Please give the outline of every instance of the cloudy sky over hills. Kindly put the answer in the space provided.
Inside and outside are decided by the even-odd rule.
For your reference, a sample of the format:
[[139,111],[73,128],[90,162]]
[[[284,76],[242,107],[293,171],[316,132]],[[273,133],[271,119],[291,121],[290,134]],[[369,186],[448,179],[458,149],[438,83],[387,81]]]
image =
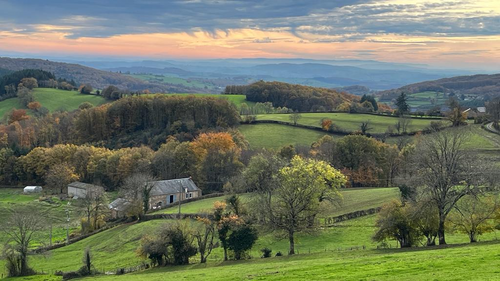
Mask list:
[[111,56],[145,58],[212,58],[293,57],[323,59],[371,59],[384,61],[421,63],[444,67],[467,67],[481,64],[484,68],[494,68],[500,64],[500,0],[451,0],[447,1],[427,0],[338,0],[334,1],[312,0],[237,1],[207,0],[163,1],[155,0],[137,1],[125,0],[121,1],[91,0],[74,1],[52,0],[0,0],[0,54],[11,52],[36,55],[99,56]]

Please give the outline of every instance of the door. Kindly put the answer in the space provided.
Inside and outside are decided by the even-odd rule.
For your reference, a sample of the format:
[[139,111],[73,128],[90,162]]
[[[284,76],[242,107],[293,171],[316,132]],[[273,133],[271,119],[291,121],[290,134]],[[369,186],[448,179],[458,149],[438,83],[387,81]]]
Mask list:
[[174,201],[174,195],[170,195],[169,198],[169,204],[172,204]]

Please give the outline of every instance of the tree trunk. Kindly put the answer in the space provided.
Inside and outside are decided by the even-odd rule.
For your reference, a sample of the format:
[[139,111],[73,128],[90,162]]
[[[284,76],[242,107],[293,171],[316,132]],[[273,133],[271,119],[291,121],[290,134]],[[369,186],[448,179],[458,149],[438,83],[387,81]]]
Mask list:
[[440,216],[439,226],[438,229],[439,245],[446,245],[445,236],[445,229],[444,216],[443,218]]
[[227,261],[228,260],[227,247],[226,245],[223,245],[224,251],[224,261]]
[[470,243],[474,243],[478,241],[477,240],[476,237],[475,232],[471,231],[472,232],[469,232]]
[[291,255],[295,254],[294,247],[294,233],[293,231],[289,231],[289,255]]

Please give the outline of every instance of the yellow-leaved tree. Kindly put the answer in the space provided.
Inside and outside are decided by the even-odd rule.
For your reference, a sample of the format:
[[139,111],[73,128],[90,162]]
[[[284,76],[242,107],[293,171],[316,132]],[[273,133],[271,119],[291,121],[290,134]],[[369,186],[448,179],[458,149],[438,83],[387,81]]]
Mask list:
[[290,164],[280,169],[276,175],[277,183],[271,194],[271,200],[262,200],[260,204],[262,212],[270,226],[286,232],[289,240],[289,255],[295,254],[295,242],[294,238],[296,233],[308,229],[315,228],[317,225],[315,219],[320,210],[320,202],[324,200],[337,200],[342,197],[338,190],[346,183],[346,178],[341,172],[325,162],[312,159],[305,159],[299,156],[295,156],[291,159]]

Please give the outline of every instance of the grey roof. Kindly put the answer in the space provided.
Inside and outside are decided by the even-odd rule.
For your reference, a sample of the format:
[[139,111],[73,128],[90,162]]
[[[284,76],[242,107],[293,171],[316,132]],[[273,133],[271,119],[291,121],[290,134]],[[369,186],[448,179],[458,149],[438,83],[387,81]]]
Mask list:
[[105,189],[101,186],[96,185],[85,183],[84,183],[76,181],[69,184],[68,187],[72,187],[82,189],[88,190],[89,189]]
[[182,189],[182,193],[187,187],[187,191],[190,192],[198,191],[200,190],[196,185],[191,178],[184,178],[180,179],[165,180],[152,182],[154,185],[151,192],[151,196],[156,196],[160,195],[173,194],[179,193]]
[[117,211],[124,211],[130,204],[131,206],[131,202],[123,198],[118,198],[112,202],[108,205],[109,209],[113,209]]

